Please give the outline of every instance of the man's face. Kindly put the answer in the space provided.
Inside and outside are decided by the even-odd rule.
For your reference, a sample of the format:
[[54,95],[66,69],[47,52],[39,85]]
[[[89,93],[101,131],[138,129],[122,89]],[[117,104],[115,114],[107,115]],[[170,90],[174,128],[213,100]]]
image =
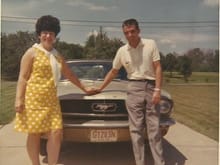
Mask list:
[[131,45],[136,44],[138,42],[140,37],[139,36],[140,30],[135,27],[137,26],[133,25],[128,25],[130,26],[124,26],[123,28],[123,32],[126,38]]

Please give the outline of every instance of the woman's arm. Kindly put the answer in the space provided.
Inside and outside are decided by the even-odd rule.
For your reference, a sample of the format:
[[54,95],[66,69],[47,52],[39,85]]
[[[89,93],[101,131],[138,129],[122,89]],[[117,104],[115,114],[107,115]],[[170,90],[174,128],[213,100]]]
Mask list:
[[24,103],[26,87],[27,82],[30,76],[30,75],[32,68],[33,61],[34,55],[34,51],[31,47],[30,49],[28,49],[22,57],[20,65],[20,70],[18,79],[16,92],[15,105],[15,111],[18,112],[22,112],[24,109]]
[[90,95],[93,94],[97,93],[94,89],[85,87],[80,81],[76,75],[68,66],[65,61],[63,57],[61,57],[62,69],[62,71],[61,71],[65,78],[69,79],[69,81],[70,81],[83,91],[88,94]]

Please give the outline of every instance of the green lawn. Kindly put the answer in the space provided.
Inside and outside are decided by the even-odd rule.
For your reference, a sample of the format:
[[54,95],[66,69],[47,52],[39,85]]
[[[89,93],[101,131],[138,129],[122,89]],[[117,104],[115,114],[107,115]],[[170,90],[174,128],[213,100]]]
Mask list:
[[1,81],[1,87],[0,108],[0,124],[4,124],[8,123],[13,120],[14,116],[15,116],[14,105],[16,89],[16,82],[5,81]]
[[[202,73],[198,72],[193,74],[190,78],[188,83],[185,83],[181,76],[176,73],[174,73],[172,78],[169,77],[169,73],[164,73],[164,82],[163,88],[167,90],[172,96],[175,105],[175,109],[173,113],[173,117],[179,122],[184,124],[197,131],[213,139],[218,141],[219,119],[219,77],[218,73]],[[4,124],[8,123],[13,120],[15,115],[14,108],[15,90],[16,86],[16,82],[1,81],[0,116],[0,124]]]
[[219,119],[219,89],[218,85],[167,85],[163,88],[170,92],[174,101],[174,108],[173,116],[178,122],[182,123],[207,136],[208,136],[213,139],[218,141]]
[[[219,73],[213,72],[193,72],[191,76],[189,77],[188,82],[189,83],[218,83],[219,79]],[[164,72],[163,76],[164,84],[171,83],[177,84],[181,83],[185,83],[184,78],[183,80],[183,75],[178,74],[177,72],[173,72],[172,75],[172,77],[170,77],[170,73],[168,72]]]

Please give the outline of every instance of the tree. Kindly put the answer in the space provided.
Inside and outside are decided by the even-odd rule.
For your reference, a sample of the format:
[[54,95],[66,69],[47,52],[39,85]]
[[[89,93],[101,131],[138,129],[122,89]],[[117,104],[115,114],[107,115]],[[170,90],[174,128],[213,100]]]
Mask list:
[[9,79],[17,79],[19,72],[20,65],[20,61],[22,56],[28,48],[34,44],[37,40],[35,33],[26,32],[22,32],[20,31],[15,34],[9,34],[7,35],[3,33],[2,36],[1,41],[2,45],[1,50],[1,73],[4,78]]
[[166,67],[165,63],[166,61],[165,57],[162,52],[159,52],[160,56],[160,61],[163,72],[164,71]]
[[121,40],[116,38],[110,39],[107,35],[107,34],[102,32],[102,30],[100,30],[100,32],[96,35],[94,34],[90,35],[86,42],[86,44],[84,48],[84,53],[86,57],[86,58],[91,59],[113,59],[119,47],[120,47],[124,44]]
[[181,56],[178,58],[179,70],[180,74],[182,74],[185,81],[186,82],[188,82],[188,78],[191,76],[192,72],[192,68],[191,66],[192,62],[190,58],[188,56],[184,55],[185,56]]
[[[191,75],[192,71],[210,71],[219,72],[219,50],[205,49],[195,48],[190,50],[183,56],[179,55],[176,53],[168,53],[165,57],[160,51],[161,62],[163,70],[170,71],[170,75],[172,78],[172,72],[175,70],[180,72],[180,74],[183,74],[185,81],[188,81],[188,77]],[[79,59],[83,58],[92,59],[113,59],[119,47],[120,47],[124,44],[120,39],[116,38],[110,39],[105,32],[102,31],[101,27],[97,35],[93,34],[89,36],[86,42],[84,47],[78,44],[69,44],[63,41],[57,40],[55,46],[59,52],[63,55],[65,59]],[[1,33],[1,72],[2,78],[9,78],[14,80],[17,79],[20,66],[20,61],[22,56],[28,48],[38,41],[37,37],[34,32],[25,32],[19,31],[13,34],[7,34]]]
[[175,56],[171,53],[170,53],[166,55],[165,60],[165,69],[170,72],[170,77],[172,77],[172,73],[176,67],[176,65],[177,61]]
[[219,50],[215,50],[214,58],[212,62],[213,70],[215,72],[219,72]]
[[206,72],[218,72],[219,65],[218,64],[218,50],[206,49],[195,48],[190,50],[186,53],[186,57],[187,56],[191,59],[192,63],[192,69],[193,71]]
[[215,51],[210,49],[206,51],[205,54],[205,58],[204,62],[205,61],[202,69],[203,71],[212,72],[218,72],[219,70],[219,52],[220,51],[216,50]]
[[69,44],[65,42],[57,41],[56,45],[55,43],[55,48],[59,51],[66,60],[69,59],[79,59],[83,58],[83,47],[77,44]]

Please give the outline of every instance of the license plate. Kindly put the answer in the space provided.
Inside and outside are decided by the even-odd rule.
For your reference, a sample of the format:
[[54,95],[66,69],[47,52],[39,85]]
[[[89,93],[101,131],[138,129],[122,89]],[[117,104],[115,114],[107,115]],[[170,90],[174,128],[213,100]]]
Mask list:
[[113,129],[100,129],[96,130],[91,130],[90,133],[90,141],[93,142],[112,142],[117,141],[118,134],[117,130]]

